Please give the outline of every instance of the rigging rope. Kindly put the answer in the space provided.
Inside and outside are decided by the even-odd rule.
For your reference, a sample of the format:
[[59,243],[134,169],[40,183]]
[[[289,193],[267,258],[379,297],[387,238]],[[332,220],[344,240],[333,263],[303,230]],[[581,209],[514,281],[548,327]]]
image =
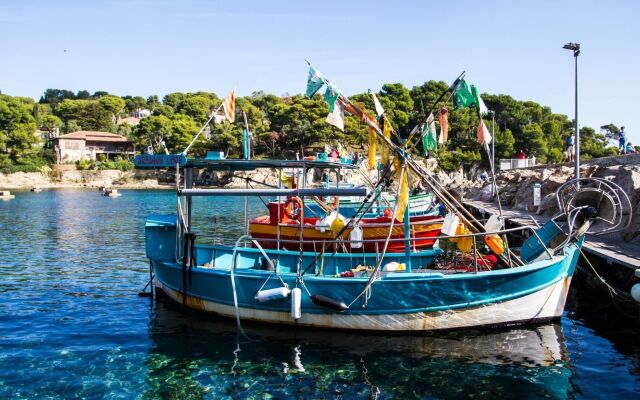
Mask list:
[[[390,238],[391,237],[395,220],[395,215],[398,205],[399,201],[396,201],[394,205],[389,231],[386,238],[381,255],[377,262],[375,267],[371,274],[367,283],[365,287],[361,293],[355,297],[353,301],[348,305],[349,308],[363,295],[367,294],[365,304],[371,296],[370,288],[375,280],[387,250]],[[403,177],[406,172],[406,163],[402,168],[399,181],[402,182]],[[401,189],[399,184],[397,195]]]

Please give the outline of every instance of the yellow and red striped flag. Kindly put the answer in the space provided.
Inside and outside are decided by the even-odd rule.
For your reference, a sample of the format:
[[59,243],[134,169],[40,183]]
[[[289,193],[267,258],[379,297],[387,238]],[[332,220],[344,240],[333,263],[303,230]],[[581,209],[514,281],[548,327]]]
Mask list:
[[225,116],[229,122],[234,122],[235,118],[235,108],[236,92],[235,87],[223,101],[223,107]]

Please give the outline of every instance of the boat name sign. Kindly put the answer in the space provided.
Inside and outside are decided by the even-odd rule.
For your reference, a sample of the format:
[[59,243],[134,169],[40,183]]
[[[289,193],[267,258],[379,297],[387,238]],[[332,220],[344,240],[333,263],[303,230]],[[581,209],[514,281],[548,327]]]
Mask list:
[[176,165],[183,166],[187,163],[187,157],[182,154],[142,154],[134,157],[134,163],[137,168],[150,168],[175,167]]

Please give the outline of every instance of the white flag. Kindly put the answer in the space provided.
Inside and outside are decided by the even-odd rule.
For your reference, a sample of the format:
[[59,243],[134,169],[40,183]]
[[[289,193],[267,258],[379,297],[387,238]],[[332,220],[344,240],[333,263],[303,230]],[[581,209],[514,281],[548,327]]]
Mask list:
[[383,108],[376,95],[375,92],[370,92],[372,96],[376,113],[378,117],[382,116],[383,115],[385,111]]
[[480,115],[487,115],[488,113],[488,109],[487,107],[480,96],[478,96],[479,110]]
[[337,101],[332,112],[328,114],[327,119],[326,117],[326,122],[334,126],[344,132],[344,124],[343,111],[342,104],[338,101]]

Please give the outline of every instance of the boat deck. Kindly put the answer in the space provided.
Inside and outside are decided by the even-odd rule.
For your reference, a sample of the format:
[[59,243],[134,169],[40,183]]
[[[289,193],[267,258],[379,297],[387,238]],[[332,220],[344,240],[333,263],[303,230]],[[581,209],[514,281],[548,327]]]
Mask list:
[[[640,246],[604,237],[590,236],[587,237],[583,246],[584,251],[600,257],[606,260],[608,264],[615,264],[634,269],[640,268]],[[503,214],[506,219],[516,224],[523,225],[535,226],[536,223],[540,225],[544,224],[549,218],[527,212],[523,210],[514,210],[507,207],[502,207]],[[498,213],[498,204],[489,202],[465,200],[465,203],[482,212]]]

